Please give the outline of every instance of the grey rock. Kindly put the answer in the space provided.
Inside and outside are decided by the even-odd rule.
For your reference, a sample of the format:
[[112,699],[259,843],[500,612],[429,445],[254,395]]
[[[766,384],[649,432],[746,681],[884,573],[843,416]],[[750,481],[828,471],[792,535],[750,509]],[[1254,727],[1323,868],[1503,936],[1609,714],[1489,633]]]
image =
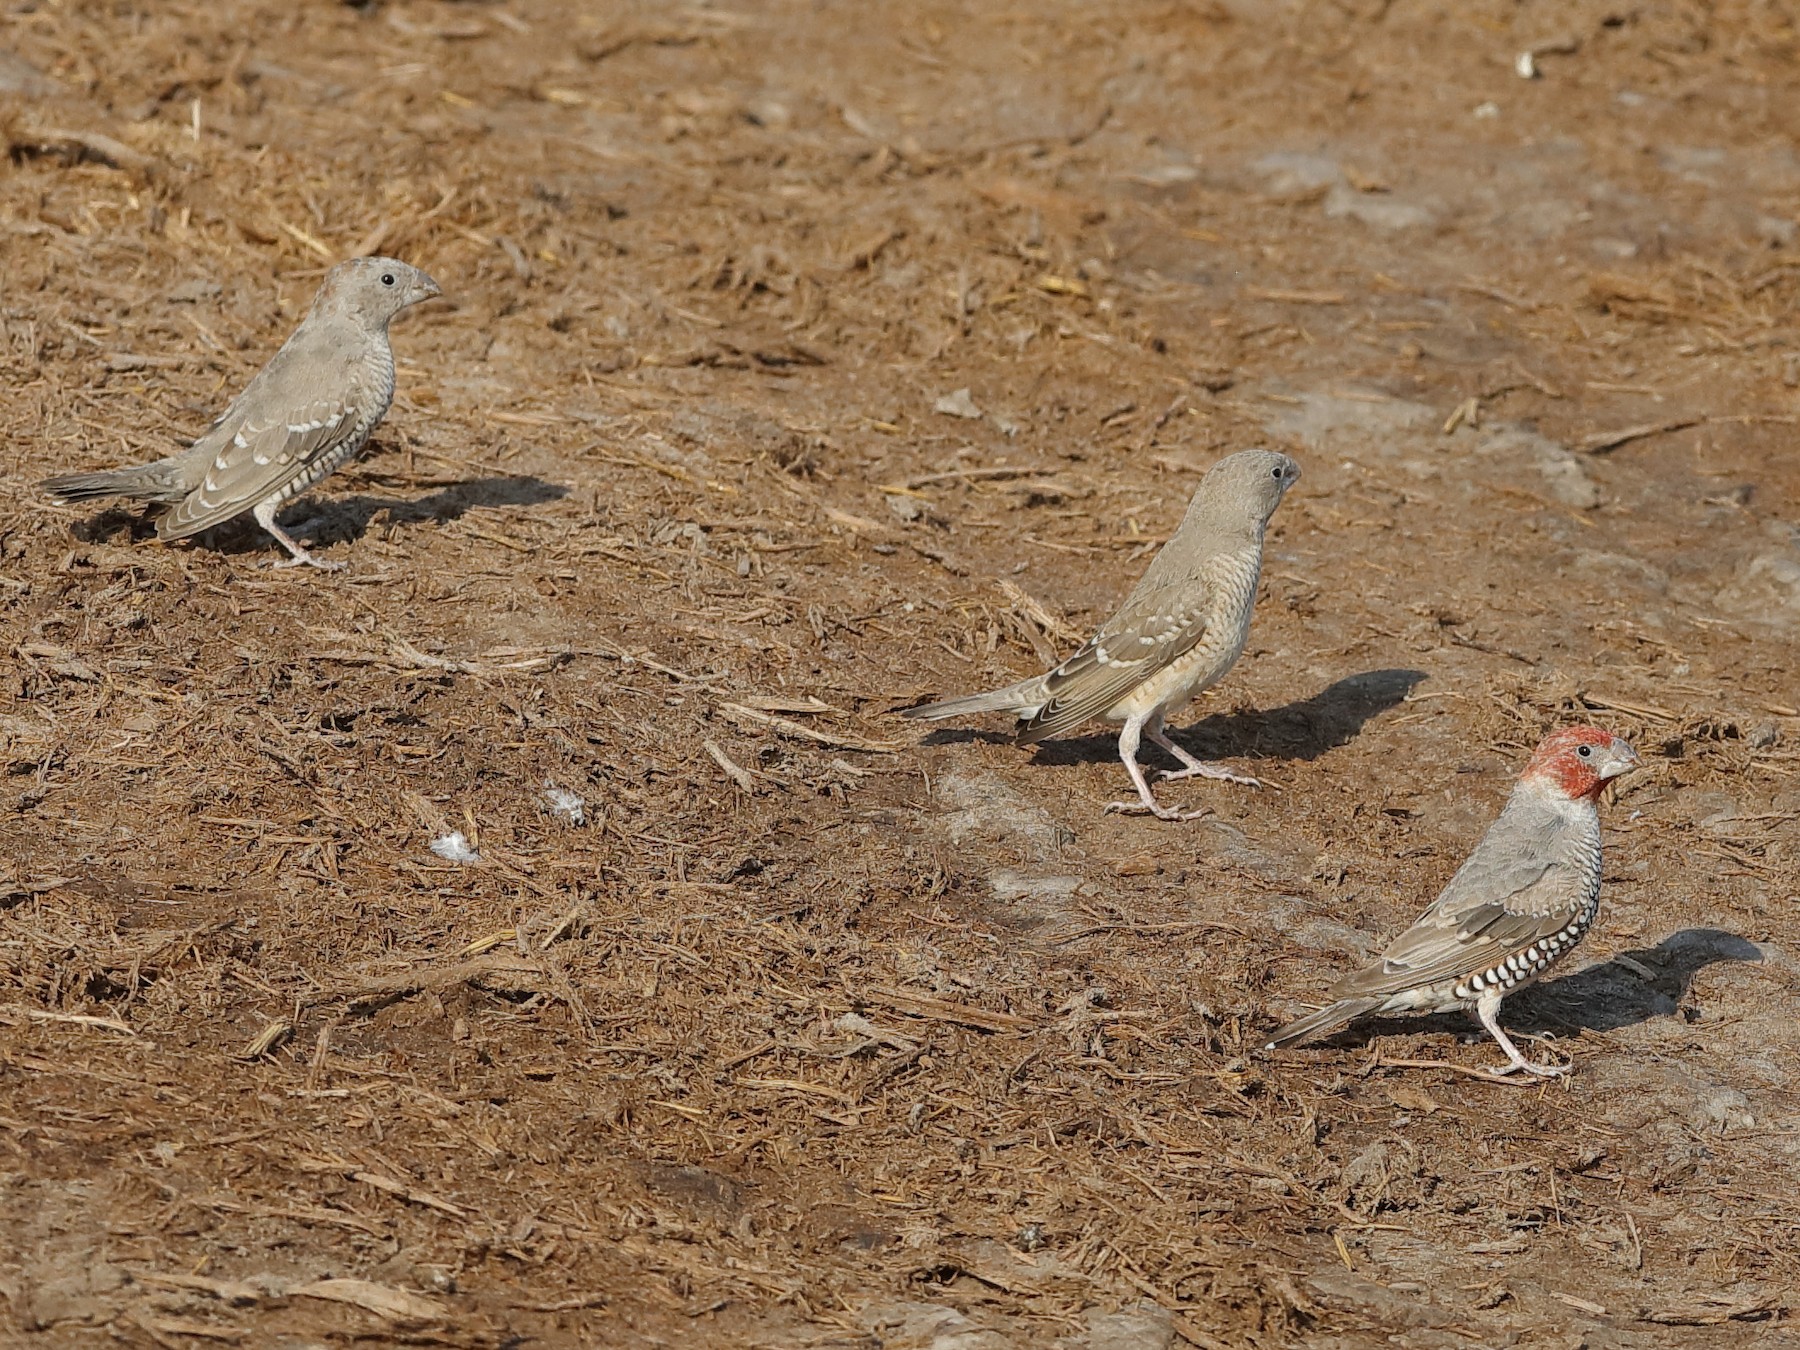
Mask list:
[[1550,496],[1559,503],[1583,510],[1596,509],[1601,500],[1599,488],[1588,474],[1584,464],[1566,447],[1534,431],[1514,425],[1500,424],[1488,430],[1480,442],[1480,453],[1494,456],[1517,456],[1532,464],[1543,479]]
[[42,1271],[38,1279],[26,1278],[21,1321],[28,1330],[43,1330],[61,1323],[97,1323],[109,1321],[117,1314],[118,1304],[113,1295],[124,1289],[130,1278],[122,1268],[94,1259],[71,1274],[52,1275],[51,1270]]
[[1736,801],[1726,793],[1715,791],[1698,791],[1689,796],[1685,804],[1692,822],[1708,831],[1719,832],[1720,828],[1738,819],[1740,813]]
[[997,899],[1011,903],[1037,901],[1061,904],[1073,896],[1083,883],[1083,878],[1071,875],[1035,875],[1011,868],[1002,868],[990,874],[989,881]]
[[1064,832],[1043,808],[1029,802],[994,775],[986,773],[950,772],[937,781],[937,797],[952,809],[943,817],[943,825],[953,842],[975,837],[1012,843],[1030,860],[1042,862],[1055,858],[1065,840]]
[[1427,1301],[1396,1291],[1374,1281],[1341,1271],[1327,1271],[1311,1276],[1306,1282],[1307,1291],[1328,1306],[1353,1311],[1383,1326],[1422,1327],[1453,1320],[1448,1312],[1434,1307]]
[[1014,1342],[1000,1332],[983,1326],[954,1308],[920,1302],[896,1302],[863,1309],[861,1320],[879,1338],[884,1350],[1009,1350]]
[[1112,1313],[1096,1308],[1088,1309],[1084,1316],[1087,1327],[1085,1350],[1169,1350],[1176,1343],[1172,1313],[1153,1303],[1141,1301],[1135,1305]]
[[1435,222],[1435,213],[1426,206],[1386,193],[1363,193],[1341,181],[1329,190],[1324,203],[1324,214],[1329,218],[1351,218],[1384,232],[1395,232],[1427,226]]
[[1210,861],[1220,861],[1273,878],[1288,879],[1306,875],[1311,870],[1313,855],[1309,852],[1298,858],[1284,858],[1248,838],[1242,830],[1219,820],[1207,820],[1192,827],[1192,834],[1201,845],[1204,856]]
[[1790,632],[1800,629],[1800,557],[1792,550],[1761,552],[1742,564],[1731,581],[1716,594],[1715,602],[1719,609],[1739,619]]
[[1591,579],[1603,579],[1613,586],[1629,586],[1656,594],[1666,594],[1669,584],[1668,574],[1660,568],[1625,554],[1580,549],[1567,556],[1569,570],[1579,571]]
[[1719,1086],[1711,1086],[1703,1089],[1688,1114],[1689,1122],[1699,1128],[1722,1134],[1734,1129],[1752,1129],[1757,1122],[1748,1099],[1740,1090]]
[[1266,191],[1277,197],[1301,196],[1342,182],[1342,169],[1337,161],[1325,156],[1288,152],[1278,152],[1262,156],[1251,164],[1252,171],[1264,179]]
[[1711,186],[1718,186],[1721,171],[1726,167],[1727,154],[1723,149],[1708,147],[1669,146],[1662,149],[1658,155],[1659,164],[1664,170],[1689,181]]
[[1263,421],[1269,433],[1295,441],[1310,450],[1349,458],[1370,457],[1389,459],[1396,457],[1406,441],[1434,431],[1443,421],[1438,411],[1428,405],[1376,395],[1354,398],[1318,390],[1298,394],[1294,401],[1272,404]]
[[964,387],[937,399],[932,408],[938,414],[973,420],[978,419],[983,415],[981,409],[974,403],[970,388]]
[[0,50],[0,95],[11,95],[26,98],[43,98],[59,92],[60,87],[57,82],[44,75],[35,66],[15,55]]

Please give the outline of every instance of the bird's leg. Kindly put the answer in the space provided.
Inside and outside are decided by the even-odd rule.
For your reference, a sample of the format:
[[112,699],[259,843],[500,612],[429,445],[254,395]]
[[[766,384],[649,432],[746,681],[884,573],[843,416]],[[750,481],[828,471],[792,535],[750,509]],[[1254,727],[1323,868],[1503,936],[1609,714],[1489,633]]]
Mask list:
[[1223,766],[1200,760],[1187,752],[1169,738],[1164,731],[1161,717],[1159,713],[1146,725],[1145,734],[1150,740],[1180,762],[1185,768],[1176,771],[1166,770],[1160,771],[1159,778],[1165,782],[1196,776],[1258,787],[1264,786],[1258,779],[1238,773]]
[[1483,993],[1474,1007],[1478,1018],[1509,1058],[1508,1066],[1490,1071],[1496,1076],[1503,1077],[1519,1069],[1534,1076],[1549,1077],[1557,1076],[1570,1072],[1569,1066],[1534,1062],[1525,1058],[1498,1024],[1497,1015],[1503,995],[1491,990]]
[[286,532],[275,523],[275,514],[282,502],[271,498],[256,505],[252,514],[257,523],[289,552],[291,558],[274,562],[272,566],[277,569],[305,565],[328,571],[342,570],[347,566],[344,562],[317,559]]
[[291,536],[312,542],[316,542],[313,537],[321,527],[328,523],[327,515],[319,514],[310,515],[304,520],[286,527],[287,531]]
[[1145,811],[1163,820],[1178,821],[1191,820],[1209,813],[1205,808],[1187,813],[1163,806],[1157,802],[1137,761],[1136,754],[1147,717],[1135,716],[1127,719],[1120,733],[1119,754],[1140,797],[1140,802],[1112,802],[1106,808],[1106,813],[1118,812],[1129,813]]

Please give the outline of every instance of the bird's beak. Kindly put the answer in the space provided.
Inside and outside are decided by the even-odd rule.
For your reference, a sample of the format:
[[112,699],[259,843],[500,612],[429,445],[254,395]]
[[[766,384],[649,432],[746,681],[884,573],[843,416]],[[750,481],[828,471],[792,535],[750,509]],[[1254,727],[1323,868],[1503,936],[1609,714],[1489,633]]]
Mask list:
[[438,283],[429,275],[421,273],[417,284],[418,300],[422,301],[440,297],[443,293]]
[[1615,737],[1610,748],[1608,765],[1609,777],[1616,777],[1641,767],[1642,760],[1631,744]]

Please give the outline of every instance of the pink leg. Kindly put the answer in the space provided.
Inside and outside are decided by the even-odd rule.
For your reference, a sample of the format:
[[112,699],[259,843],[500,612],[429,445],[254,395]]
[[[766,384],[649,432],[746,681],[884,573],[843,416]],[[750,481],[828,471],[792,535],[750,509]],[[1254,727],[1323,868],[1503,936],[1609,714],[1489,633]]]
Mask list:
[[1502,995],[1492,990],[1483,993],[1476,1005],[1476,1013],[1483,1025],[1509,1057],[1509,1065],[1492,1071],[1497,1076],[1506,1076],[1520,1069],[1533,1076],[1554,1077],[1570,1072],[1569,1066],[1533,1062],[1525,1058],[1497,1023],[1497,1014],[1502,1002]]
[[1146,727],[1145,733],[1150,740],[1185,766],[1179,771],[1161,771],[1160,778],[1166,782],[1194,776],[1231,782],[1254,787],[1264,786],[1257,778],[1238,773],[1223,766],[1202,761],[1191,755],[1171,740],[1162,729],[1161,719],[1157,718]]
[[1156,801],[1136,757],[1142,731],[1147,718],[1133,717],[1126,721],[1120,733],[1119,748],[1120,756],[1139,794],[1140,802],[1114,802],[1107,805],[1106,812],[1135,813],[1143,810],[1163,820],[1178,821],[1191,820],[1210,813],[1205,809],[1186,812],[1163,806]]
[[252,514],[257,523],[289,552],[291,558],[273,563],[277,569],[305,565],[328,571],[344,570],[348,564],[341,561],[330,561],[317,559],[275,523],[275,514],[281,503],[272,498],[256,505]]

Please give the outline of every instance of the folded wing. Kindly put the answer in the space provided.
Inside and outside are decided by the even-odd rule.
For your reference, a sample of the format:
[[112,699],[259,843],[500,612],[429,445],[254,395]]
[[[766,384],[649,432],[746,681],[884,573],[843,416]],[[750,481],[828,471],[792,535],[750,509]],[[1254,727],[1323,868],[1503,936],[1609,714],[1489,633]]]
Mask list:
[[1020,722],[1019,740],[1029,742],[1049,737],[1107,712],[1133,690],[1198,644],[1208,631],[1211,588],[1192,583],[1182,588],[1168,587],[1143,597],[1136,595],[1086,644],[1044,677],[1045,700],[1033,715]]
[[362,411],[347,399],[327,398],[284,411],[280,416],[250,414],[213,457],[199,486],[158,521],[158,535],[171,539],[186,537],[233,518],[302,477],[320,459],[330,457],[358,435],[364,421]]
[[1394,994],[1480,973],[1564,929],[1584,890],[1580,873],[1560,861],[1542,856],[1472,858],[1428,911],[1392,943],[1378,963],[1346,977],[1329,992],[1332,1000]]

